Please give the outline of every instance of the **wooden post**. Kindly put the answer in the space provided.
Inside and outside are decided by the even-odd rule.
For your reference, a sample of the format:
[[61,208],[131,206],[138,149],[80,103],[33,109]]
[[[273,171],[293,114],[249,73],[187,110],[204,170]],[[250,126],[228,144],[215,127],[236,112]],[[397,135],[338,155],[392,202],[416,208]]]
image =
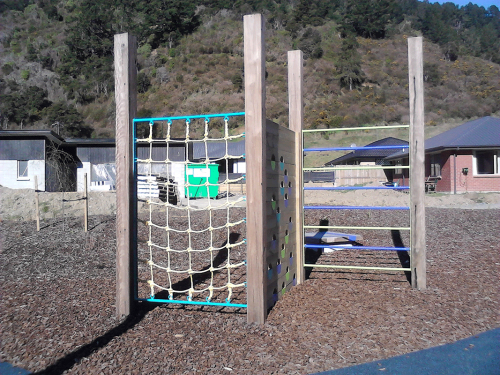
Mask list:
[[35,207],[36,213],[35,211],[37,227],[37,231],[40,231],[40,223],[39,204],[38,184],[37,176],[35,174],[34,178],[34,182],[35,198]]
[[304,244],[303,221],[303,170],[302,172],[303,155],[303,139],[302,134],[304,114],[303,105],[303,56],[302,51],[288,51],[288,76],[289,98],[289,128],[295,132],[295,153],[296,179],[295,186],[296,214],[294,219],[296,224],[297,268],[297,284],[303,283],[305,279],[304,266]]
[[85,173],[84,176],[84,231],[87,232],[88,232],[88,200],[87,181],[87,173]]
[[247,180],[246,190],[247,204],[247,322],[252,323],[264,324],[267,315],[266,306],[265,269],[265,253],[264,228],[266,228],[265,197],[266,185],[264,165],[266,159],[264,126],[266,122],[265,103],[265,58],[264,37],[265,29],[263,16],[258,14],[244,16],[244,63],[245,97],[245,115],[246,149],[251,151],[251,157],[246,158],[247,170],[246,174]]
[[422,37],[408,38],[409,83],[410,125],[410,180],[411,188],[410,192],[411,210],[411,279],[412,287],[421,290],[426,288],[426,263],[425,220],[425,158],[424,135],[424,96],[423,73],[423,48]]
[[136,225],[133,221],[135,210],[136,192],[133,171],[133,121],[137,108],[137,97],[136,84],[137,80],[136,61],[136,52],[137,46],[135,37],[125,33],[114,36],[115,80],[116,124],[116,190],[117,208],[116,229],[117,242],[116,265],[117,269],[116,280],[117,284],[116,297],[116,316],[120,319],[129,315],[132,311],[134,299],[133,275]]

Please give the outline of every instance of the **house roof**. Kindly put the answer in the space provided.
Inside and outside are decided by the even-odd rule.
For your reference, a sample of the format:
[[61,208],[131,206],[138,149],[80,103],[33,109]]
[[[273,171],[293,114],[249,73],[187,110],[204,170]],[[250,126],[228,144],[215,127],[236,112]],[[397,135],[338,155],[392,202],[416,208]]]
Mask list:
[[[212,159],[221,158],[225,156],[226,152],[226,142],[211,142],[207,143],[207,147],[205,150],[205,144],[200,142],[195,142],[193,145],[193,159],[205,159],[207,158]],[[228,142],[228,155],[237,156],[245,154],[245,140],[241,140],[237,142]]]
[[[489,148],[500,148],[500,118],[487,116],[479,119],[470,121],[449,130],[429,139],[425,140],[425,152],[428,153],[448,149],[466,149]],[[397,159],[407,157],[408,151],[396,153],[387,157],[386,159]]]
[[500,118],[488,116],[476,120],[470,121],[431,138],[425,141],[425,150],[428,152],[440,149],[457,148],[481,148],[500,147]]
[[64,143],[64,139],[56,133],[50,130],[2,130],[0,133],[0,138],[45,138],[55,143],[59,144]]
[[72,145],[82,146],[86,145],[90,146],[91,145],[115,145],[115,139],[113,138],[66,138],[65,142]]
[[[382,159],[399,151],[392,149],[367,149],[365,150],[356,150],[340,157],[325,163],[325,165],[335,165],[353,160],[364,159]],[[387,137],[368,144],[364,147],[371,147],[394,146],[405,146],[407,149],[408,142],[403,140],[392,137]]]

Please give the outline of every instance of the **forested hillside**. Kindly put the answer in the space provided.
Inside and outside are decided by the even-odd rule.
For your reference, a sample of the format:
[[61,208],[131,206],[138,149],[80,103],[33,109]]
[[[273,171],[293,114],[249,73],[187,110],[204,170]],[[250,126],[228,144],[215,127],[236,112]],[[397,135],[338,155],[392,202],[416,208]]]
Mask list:
[[286,51],[300,48],[305,54],[305,104],[306,128],[339,127],[355,125],[408,122],[407,61],[407,37],[424,35],[424,76],[426,91],[426,121],[428,126],[498,113],[500,108],[500,10],[494,6],[487,9],[472,4],[459,8],[450,2],[442,5],[410,0],[150,0],[146,2],[125,0],[0,0],[0,113],[1,129],[60,129],[62,136],[85,137],[114,137],[113,34],[129,31],[138,37],[138,65],[139,117],[240,111],[244,109],[243,94],[243,56],[242,15],[256,12],[265,14],[267,21],[267,118],[287,124]]

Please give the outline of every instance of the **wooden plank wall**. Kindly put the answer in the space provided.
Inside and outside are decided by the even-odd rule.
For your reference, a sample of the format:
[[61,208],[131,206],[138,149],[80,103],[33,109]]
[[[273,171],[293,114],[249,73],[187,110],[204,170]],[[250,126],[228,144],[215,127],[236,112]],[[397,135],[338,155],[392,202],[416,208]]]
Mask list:
[[379,184],[381,181],[386,182],[387,178],[383,170],[366,170],[361,169],[357,170],[347,169],[349,167],[346,167],[346,170],[334,170],[335,178],[335,186],[353,186],[361,184]]

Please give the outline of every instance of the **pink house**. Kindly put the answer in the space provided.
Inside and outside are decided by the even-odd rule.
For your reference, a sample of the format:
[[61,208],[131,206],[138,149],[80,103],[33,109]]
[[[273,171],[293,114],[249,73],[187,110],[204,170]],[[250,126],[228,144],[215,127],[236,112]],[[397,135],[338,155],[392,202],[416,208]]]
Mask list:
[[[425,141],[425,168],[426,182],[431,190],[438,192],[462,193],[469,192],[500,192],[500,119],[488,116],[476,120],[470,121],[447,131]],[[387,159],[394,165],[408,165],[408,152],[391,155]],[[403,174],[395,175],[395,179],[403,178]]]

